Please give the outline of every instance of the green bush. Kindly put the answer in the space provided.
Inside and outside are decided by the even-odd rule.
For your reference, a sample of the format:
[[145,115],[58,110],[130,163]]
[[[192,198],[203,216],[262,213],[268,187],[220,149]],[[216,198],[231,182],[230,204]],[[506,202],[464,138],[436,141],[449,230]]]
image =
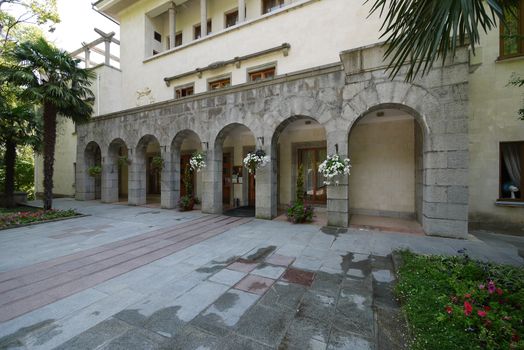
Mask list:
[[396,287],[397,294],[401,301],[413,334],[412,349],[428,350],[433,349],[524,349],[524,320],[524,272],[522,268],[484,263],[471,260],[466,256],[454,257],[422,256],[407,252],[402,252],[404,264],[400,269],[398,283]]
[[[17,148],[17,156],[15,166],[15,190],[17,191],[26,192],[28,195],[28,199],[35,199],[34,178],[34,165],[33,152],[31,148],[27,146]],[[0,192],[3,192],[5,187],[5,168],[3,163],[4,157],[4,151],[0,147]]]

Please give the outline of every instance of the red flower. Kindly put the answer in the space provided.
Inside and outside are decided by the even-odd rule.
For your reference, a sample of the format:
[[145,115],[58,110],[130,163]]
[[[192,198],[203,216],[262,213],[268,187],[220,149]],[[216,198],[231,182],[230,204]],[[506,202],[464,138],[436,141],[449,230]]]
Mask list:
[[503,290],[500,288],[496,288],[496,292],[499,296],[503,294]]
[[483,309],[487,312],[491,310],[491,307],[486,305],[482,307],[484,308]]
[[446,306],[445,309],[448,314],[452,314],[452,307],[450,306]]
[[467,317],[468,316],[472,313],[472,306],[469,302],[465,301],[464,304],[464,313]]
[[477,313],[479,315],[477,316],[484,317],[486,316],[486,312],[484,311],[479,310]]
[[466,298],[471,298],[471,294],[469,293],[468,293],[463,296]]

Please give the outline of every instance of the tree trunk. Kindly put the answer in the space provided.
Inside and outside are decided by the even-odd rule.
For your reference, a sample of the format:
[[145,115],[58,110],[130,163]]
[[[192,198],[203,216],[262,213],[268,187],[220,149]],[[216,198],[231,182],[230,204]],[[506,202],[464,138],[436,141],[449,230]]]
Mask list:
[[55,152],[56,134],[56,121],[57,111],[54,105],[48,102],[44,102],[43,118],[44,122],[43,124],[44,134],[43,138],[44,148],[43,152],[44,158],[44,210],[48,210],[52,209],[53,189],[54,156]]
[[11,208],[15,207],[14,193],[15,185],[15,174],[16,152],[16,144],[12,140],[5,142],[5,153],[4,157],[5,165],[5,186],[4,190],[5,194],[5,204],[6,208]]

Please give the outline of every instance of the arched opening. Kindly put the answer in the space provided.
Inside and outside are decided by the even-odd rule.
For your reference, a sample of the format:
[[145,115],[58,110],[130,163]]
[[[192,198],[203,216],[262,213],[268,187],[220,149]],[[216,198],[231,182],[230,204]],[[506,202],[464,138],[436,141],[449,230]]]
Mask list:
[[[173,179],[174,183],[173,186],[175,194],[175,202],[181,197],[188,195],[185,182],[185,175],[186,169],[190,169],[190,165],[189,162],[193,154],[202,151],[202,144],[198,135],[193,130],[183,130],[178,133],[173,140],[171,145],[172,155],[172,161],[174,173]],[[195,198],[199,200],[195,202],[200,203],[202,196],[202,172],[190,171],[190,190]],[[194,209],[199,209],[200,205],[196,204]]]
[[219,172],[219,179],[217,191],[219,197],[222,210],[226,215],[237,216],[255,216],[256,196],[255,183],[256,179],[254,175],[249,173],[242,162],[248,153],[256,150],[256,141],[253,132],[247,127],[241,124],[234,123],[224,127],[219,133],[215,141],[214,150],[214,160]]
[[146,135],[140,139],[136,149],[136,153],[135,162],[137,162],[134,167],[138,173],[138,187],[143,195],[145,195],[145,204],[156,206],[160,206],[161,200],[161,176],[164,165],[164,161],[161,155],[160,146],[159,142],[155,136],[151,135]]
[[121,139],[115,139],[110,143],[108,151],[108,166],[110,166],[111,170],[107,175],[107,184],[105,201],[110,202],[120,202],[127,205],[128,196],[129,167],[131,163],[127,146],[125,142]]
[[273,136],[272,143],[273,152],[276,156],[277,161],[273,164],[276,173],[277,191],[273,194],[277,197],[278,213],[277,219],[285,220],[286,207],[296,199],[297,191],[296,184],[299,170],[301,168],[304,181],[304,194],[305,202],[315,207],[315,222],[324,225],[327,219],[326,214],[327,187],[324,183],[324,179],[318,171],[318,166],[327,158],[327,148],[325,128],[313,118],[302,116],[295,116],[287,119],[278,126]]
[[101,150],[99,145],[96,142],[92,141],[88,143],[84,152],[84,164],[87,174],[85,186],[85,200],[94,200],[101,199],[101,188],[102,182],[101,178],[102,164]]
[[350,225],[355,226],[403,232],[424,233],[420,224],[422,217],[423,171],[423,151],[424,133],[413,113],[407,109],[394,106],[383,106],[374,108],[361,117],[352,127],[349,137],[349,155],[352,166],[349,178],[349,189]]

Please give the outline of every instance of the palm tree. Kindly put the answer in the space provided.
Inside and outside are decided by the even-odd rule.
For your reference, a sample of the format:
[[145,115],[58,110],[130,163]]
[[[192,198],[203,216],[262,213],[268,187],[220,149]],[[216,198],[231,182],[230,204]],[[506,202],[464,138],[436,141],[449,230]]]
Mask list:
[[0,79],[19,86],[23,89],[23,97],[40,105],[43,115],[44,195],[44,210],[50,210],[52,206],[52,197],[57,114],[73,119],[74,123],[86,121],[91,115],[92,107],[89,101],[94,97],[89,87],[93,77],[91,72],[78,66],[79,60],[71,58],[68,53],[57,48],[50,44],[43,38],[39,39],[22,43],[6,53],[7,57],[6,62],[0,66]]
[[385,59],[391,59],[388,69],[391,77],[395,77],[403,65],[408,64],[406,80],[411,82],[421,71],[422,75],[429,72],[434,62],[441,59],[443,63],[448,56],[454,57],[457,46],[468,44],[472,48],[473,54],[480,40],[480,29],[486,32],[495,28],[497,19],[504,24],[506,15],[513,14],[520,0],[374,0],[370,14],[378,12],[381,16],[386,15],[381,29],[383,33],[381,38],[386,37],[385,43],[388,47],[385,53]]

